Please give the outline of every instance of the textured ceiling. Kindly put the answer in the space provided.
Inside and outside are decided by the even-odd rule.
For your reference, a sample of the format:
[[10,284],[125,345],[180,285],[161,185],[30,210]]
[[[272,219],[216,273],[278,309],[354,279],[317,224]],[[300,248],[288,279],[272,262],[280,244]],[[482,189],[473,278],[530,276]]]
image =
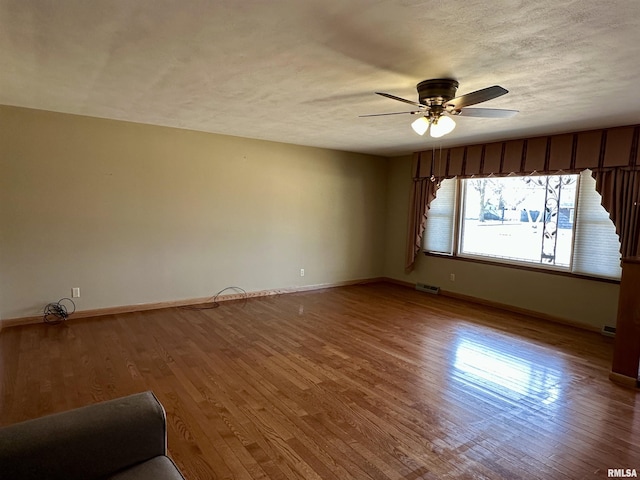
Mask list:
[[[228,0],[224,1],[168,0],[0,0],[0,104],[12,105],[299,144],[393,156],[427,148],[627,124],[640,123],[640,95],[635,91],[640,77],[640,1],[634,0],[523,0],[424,0]],[[415,86],[421,80],[446,76],[460,81],[459,95],[499,83],[511,92],[480,106],[521,110],[513,119],[456,118],[457,130],[439,141],[416,135],[409,126],[414,117],[407,115],[359,118],[363,114],[405,111],[404,104],[373,94],[378,90],[417,101]]]

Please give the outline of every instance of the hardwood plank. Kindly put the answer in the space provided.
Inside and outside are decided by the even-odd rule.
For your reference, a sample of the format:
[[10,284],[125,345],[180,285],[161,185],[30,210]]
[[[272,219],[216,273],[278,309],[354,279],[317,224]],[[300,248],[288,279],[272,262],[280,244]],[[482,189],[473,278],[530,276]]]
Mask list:
[[515,479],[606,478],[608,468],[640,468],[640,417],[636,411],[636,391],[622,388],[609,380],[613,340],[598,334],[452,298],[424,294],[398,285],[379,283],[226,302],[211,310],[170,308],[79,319],[58,326],[28,325],[5,328],[0,334],[0,425],[150,389],[154,391],[167,410],[170,454],[189,479],[233,478],[242,479],[362,479],[385,480],[455,478]]

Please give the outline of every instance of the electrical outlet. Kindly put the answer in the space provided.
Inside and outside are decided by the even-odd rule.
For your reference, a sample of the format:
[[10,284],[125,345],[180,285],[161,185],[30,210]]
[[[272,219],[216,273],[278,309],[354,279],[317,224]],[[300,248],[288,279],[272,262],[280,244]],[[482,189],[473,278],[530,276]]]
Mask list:
[[456,274],[452,273],[450,275],[450,281],[455,282],[455,275]]
[[303,277],[305,276],[305,272],[304,268],[301,268],[300,271],[300,276]]
[[79,298],[80,296],[80,289],[79,287],[75,287],[73,288],[72,289],[72,298]]

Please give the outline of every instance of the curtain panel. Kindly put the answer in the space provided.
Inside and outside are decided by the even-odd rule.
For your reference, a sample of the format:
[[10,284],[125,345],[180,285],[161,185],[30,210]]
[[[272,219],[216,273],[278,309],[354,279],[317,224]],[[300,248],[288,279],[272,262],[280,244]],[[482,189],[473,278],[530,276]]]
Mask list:
[[436,192],[440,185],[427,178],[416,178],[413,184],[410,203],[410,211],[416,213],[409,216],[409,230],[407,236],[407,249],[406,266],[405,271],[408,273],[413,269],[416,258],[422,247],[422,240],[426,224],[428,210],[432,200],[436,198]]
[[[409,272],[413,270],[417,256],[421,248],[423,234],[430,203],[436,196],[437,186],[442,179],[458,177],[464,178],[493,176],[542,174],[577,173],[586,169],[592,170],[597,190],[603,197],[602,204],[609,213],[621,241],[623,257],[640,255],[640,224],[638,210],[640,199],[640,125],[620,127],[497,142],[416,152],[413,156],[413,183],[409,216],[409,226],[405,270]],[[425,182],[431,183],[432,187],[424,186]]]
[[598,170],[593,173],[596,183],[596,190],[602,195],[602,205],[608,212],[615,226],[621,242],[621,250],[622,258],[635,257],[640,255],[639,241],[640,237],[640,226],[638,205],[640,200],[640,171],[621,168],[606,170]]

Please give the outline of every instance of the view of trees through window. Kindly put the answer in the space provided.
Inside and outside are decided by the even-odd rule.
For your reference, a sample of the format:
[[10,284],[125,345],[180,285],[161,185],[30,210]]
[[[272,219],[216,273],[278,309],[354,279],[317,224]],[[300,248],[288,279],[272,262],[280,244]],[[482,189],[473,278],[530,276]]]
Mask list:
[[471,257],[479,261],[485,260],[534,268],[543,267],[547,270],[560,270],[568,273],[608,279],[620,279],[620,240],[609,214],[601,204],[602,198],[596,190],[596,182],[590,170],[584,170],[578,175],[568,174],[544,176],[533,175],[458,179],[443,179],[429,208],[423,239],[423,249],[431,254],[465,258]]
[[551,175],[547,176],[499,177],[462,180],[464,202],[460,250],[463,254],[487,256],[568,268],[571,264],[578,175]]

